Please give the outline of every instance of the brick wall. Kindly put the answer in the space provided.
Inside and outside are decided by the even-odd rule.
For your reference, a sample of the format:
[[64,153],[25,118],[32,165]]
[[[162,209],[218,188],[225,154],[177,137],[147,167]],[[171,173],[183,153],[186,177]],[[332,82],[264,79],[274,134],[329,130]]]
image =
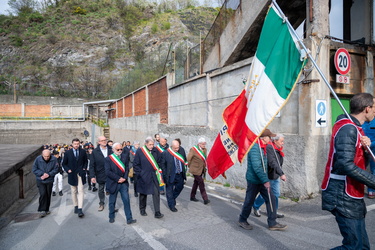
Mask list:
[[168,123],[168,91],[167,87],[166,78],[164,78],[160,80],[160,81],[150,85],[148,87],[149,114],[153,114],[160,113],[160,123]]
[[51,106],[49,105],[25,105],[25,117],[50,117],[51,115]]
[[11,117],[21,117],[22,115],[22,104],[0,104],[0,116]]
[[110,112],[109,118],[112,119],[116,118],[116,112],[118,113],[117,118],[137,116],[142,116],[148,114],[160,114],[160,123],[168,124],[168,92],[167,81],[166,76],[160,79],[120,99],[116,103],[112,103],[109,108],[117,109]]
[[135,116],[146,115],[146,88],[143,88],[134,93],[134,114]]
[[132,112],[133,106],[132,100],[132,95],[130,95],[124,98],[125,102],[125,117],[129,117],[133,116],[133,110]]

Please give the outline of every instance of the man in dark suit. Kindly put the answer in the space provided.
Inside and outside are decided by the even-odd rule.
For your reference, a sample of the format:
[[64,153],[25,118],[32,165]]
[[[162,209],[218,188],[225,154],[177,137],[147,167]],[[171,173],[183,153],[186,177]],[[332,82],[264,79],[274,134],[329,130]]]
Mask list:
[[107,185],[107,189],[110,193],[109,202],[109,222],[112,223],[115,221],[115,208],[117,195],[119,191],[124,205],[124,210],[127,220],[127,224],[133,224],[137,220],[133,219],[130,206],[129,191],[128,193],[129,187],[128,175],[129,173],[129,153],[122,154],[123,149],[120,143],[113,143],[113,149],[114,153],[105,158],[105,169],[107,177],[106,183]]
[[78,214],[78,217],[83,218],[84,214],[82,210],[84,197],[83,185],[86,183],[86,177],[85,179],[87,164],[88,164],[87,155],[85,151],[80,146],[80,139],[76,138],[72,140],[72,148],[66,152],[65,151],[63,162],[63,166],[64,170],[68,173],[68,182],[71,186],[71,190],[73,203],[74,207],[74,213]]
[[99,136],[98,139],[98,145],[93,151],[90,158],[90,169],[89,167],[91,182],[94,183],[98,183],[99,187],[98,195],[99,197],[99,206],[98,211],[102,211],[104,210],[105,198],[105,194],[104,192],[106,180],[106,174],[104,165],[105,161],[105,158],[113,153],[111,147],[107,145],[107,140],[105,136]]
[[162,218],[164,215],[160,213],[160,194],[159,187],[164,185],[160,168],[159,169],[160,159],[160,154],[158,150],[154,146],[154,140],[150,137],[145,140],[145,146],[139,148],[136,153],[133,163],[134,172],[137,177],[137,181],[136,190],[139,194],[139,204],[140,212],[142,216],[147,216],[146,210],[147,198],[147,194],[152,194],[155,213],[155,218]]
[[163,176],[166,186],[166,195],[169,208],[173,212],[177,212],[176,205],[176,199],[184,188],[184,180],[186,180],[185,166],[186,162],[186,155],[182,155],[178,153],[179,149],[179,142],[173,139],[171,148],[169,148],[162,153],[161,160],[161,165]]

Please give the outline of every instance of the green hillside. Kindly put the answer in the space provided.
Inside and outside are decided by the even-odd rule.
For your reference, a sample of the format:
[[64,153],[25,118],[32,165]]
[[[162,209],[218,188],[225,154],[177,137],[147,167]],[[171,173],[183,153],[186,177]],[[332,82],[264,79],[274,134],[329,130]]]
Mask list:
[[69,1],[56,1],[40,10],[26,9],[13,16],[0,15],[0,94],[11,94],[15,85],[18,93],[25,95],[36,95],[78,97],[94,99],[118,98],[160,77],[168,69],[164,67],[168,60],[167,56],[172,50],[176,51],[177,63],[181,66],[187,47],[191,47],[199,43],[200,32],[203,37],[208,31],[217,14],[218,9],[201,7],[196,7],[189,5],[182,9],[177,9],[170,5],[159,5],[145,1],[128,4],[121,0],[98,0],[92,1],[73,0]]

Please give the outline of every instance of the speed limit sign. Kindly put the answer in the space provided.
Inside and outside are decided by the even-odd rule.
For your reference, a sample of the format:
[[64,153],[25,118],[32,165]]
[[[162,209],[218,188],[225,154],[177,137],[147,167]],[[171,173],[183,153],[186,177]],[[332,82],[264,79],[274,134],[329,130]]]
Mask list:
[[349,71],[351,66],[351,61],[349,53],[346,49],[342,48],[339,48],[336,52],[334,57],[334,61],[335,67],[338,73],[342,75],[344,75],[348,74]]

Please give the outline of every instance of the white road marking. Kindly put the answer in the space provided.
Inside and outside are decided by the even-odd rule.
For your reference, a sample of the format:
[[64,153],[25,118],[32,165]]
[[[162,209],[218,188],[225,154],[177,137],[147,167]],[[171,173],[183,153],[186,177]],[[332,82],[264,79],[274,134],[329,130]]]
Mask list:
[[136,232],[137,232],[139,236],[143,238],[145,242],[149,244],[150,247],[156,250],[167,250],[167,248],[160,242],[154,239],[151,235],[147,233],[138,226],[134,225],[133,227]]

